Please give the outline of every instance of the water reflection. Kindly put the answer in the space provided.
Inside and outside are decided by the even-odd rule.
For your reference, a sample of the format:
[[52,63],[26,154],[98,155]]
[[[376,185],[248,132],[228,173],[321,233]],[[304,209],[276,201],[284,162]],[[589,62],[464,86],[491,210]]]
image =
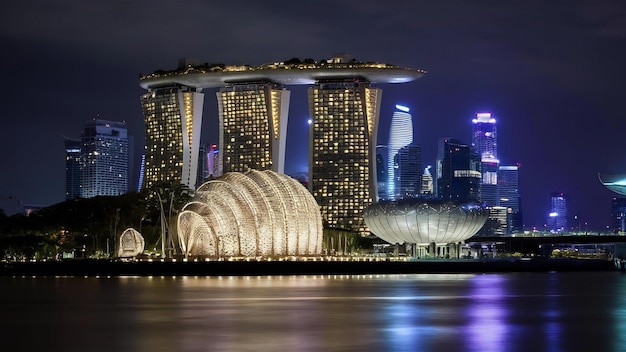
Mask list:
[[612,273],[538,273],[532,274],[447,275],[393,275],[245,277],[60,278],[0,279],[0,310],[3,314],[0,325],[4,337],[2,350],[135,351],[288,351],[540,351],[619,350],[626,342],[626,299],[622,293],[626,288],[626,276]]
[[547,290],[545,297],[546,305],[544,309],[543,319],[545,322],[543,325],[543,333],[547,352],[557,352],[562,350],[561,331],[562,330],[561,321],[562,314],[561,313],[560,298],[558,292],[558,284],[559,284],[557,275],[553,273],[547,277]]
[[496,351],[506,351],[509,342],[506,338],[510,328],[507,304],[506,299],[508,294],[507,289],[507,285],[508,277],[501,275],[481,275],[473,278],[469,289],[469,301],[465,309],[465,318],[466,324],[464,328],[464,334],[467,338],[472,349],[485,352]]

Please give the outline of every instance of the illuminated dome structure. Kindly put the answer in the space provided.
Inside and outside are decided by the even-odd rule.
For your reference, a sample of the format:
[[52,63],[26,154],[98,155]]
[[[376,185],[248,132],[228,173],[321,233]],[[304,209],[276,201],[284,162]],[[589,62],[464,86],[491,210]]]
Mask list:
[[135,257],[143,252],[145,244],[144,238],[142,236],[139,232],[132,228],[127,228],[121,235],[119,239],[118,251],[117,256],[121,258],[128,258]]
[[186,257],[200,257],[211,258],[234,257],[289,256],[316,255],[321,254],[322,244],[322,223],[320,209],[312,195],[297,181],[288,176],[268,170],[264,171],[251,170],[244,173],[232,172],[205,183],[197,189],[193,200],[183,208],[178,218],[178,237],[181,249]]
[[598,177],[601,183],[610,190],[621,195],[626,195],[626,175],[606,175],[598,173]]
[[364,212],[365,222],[372,233],[383,240],[392,244],[408,243],[421,245],[458,243],[469,238],[478,232],[487,220],[488,212],[475,203],[458,204],[438,201],[418,199],[405,199],[393,202],[381,202],[370,205]]

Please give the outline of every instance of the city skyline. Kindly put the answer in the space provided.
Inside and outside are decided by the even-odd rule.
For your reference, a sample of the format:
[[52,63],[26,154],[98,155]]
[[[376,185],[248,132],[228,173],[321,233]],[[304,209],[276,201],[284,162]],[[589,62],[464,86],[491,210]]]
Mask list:
[[[429,74],[415,82],[401,85],[375,86],[383,89],[379,143],[384,145],[395,103],[412,106],[416,140],[422,147],[423,165],[433,164],[437,139],[447,135],[468,142],[472,115],[489,110],[498,116],[498,147],[503,163],[519,162],[525,226],[543,226],[549,207],[549,193],[559,190],[570,195],[570,208],[597,231],[610,224],[612,193],[598,182],[597,173],[620,174],[626,170],[626,157],[618,146],[626,126],[620,86],[624,71],[626,24],[619,18],[626,11],[615,0],[594,4],[582,1],[544,4],[512,3],[500,4],[454,1],[426,5],[397,0],[381,5],[375,2],[322,2],[285,6],[281,1],[196,4],[193,12],[175,4],[140,1],[125,5],[114,3],[95,6],[69,0],[62,9],[49,4],[6,3],[0,6],[0,35],[9,53],[0,60],[0,69],[8,85],[3,85],[3,127],[0,131],[3,171],[0,177],[0,198],[11,196],[25,203],[50,204],[64,200],[64,141],[61,135],[71,135],[88,120],[98,114],[104,119],[125,121],[137,147],[143,144],[143,118],[138,97],[145,91],[137,85],[138,74],[172,67],[181,56],[212,62],[261,64],[294,58],[328,59],[336,52],[346,52],[360,60],[372,60],[425,69]],[[304,88],[293,88],[291,108],[285,172],[292,175],[306,172],[306,140],[308,112]],[[217,104],[206,99],[203,114],[202,143],[217,143]],[[144,16],[148,7],[152,16]]]

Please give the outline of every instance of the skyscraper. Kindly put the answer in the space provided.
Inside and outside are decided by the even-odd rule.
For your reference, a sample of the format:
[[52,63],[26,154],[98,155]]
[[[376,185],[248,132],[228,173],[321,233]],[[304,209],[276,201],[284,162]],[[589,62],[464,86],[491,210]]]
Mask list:
[[507,234],[520,233],[523,231],[523,227],[521,203],[519,188],[519,165],[501,165],[499,169],[498,187],[499,191],[499,204],[507,209],[507,221],[508,227]]
[[420,195],[421,181],[421,171],[422,166],[421,159],[421,148],[419,145],[409,144],[399,149],[397,154],[395,156],[395,162],[396,166],[394,175],[396,192],[395,199],[411,198],[415,198]]
[[612,200],[611,209],[612,231],[618,233],[624,233],[626,230],[626,198],[613,198]]
[[400,180],[400,175],[397,155],[399,150],[404,147],[413,142],[413,127],[412,118],[409,108],[401,105],[396,105],[391,121],[388,145],[387,172],[388,177],[387,186],[387,194],[390,201],[401,197],[400,188],[397,184]]
[[476,118],[472,120],[473,126],[472,148],[480,155],[481,161],[481,200],[484,205],[488,207],[499,206],[498,187],[498,172],[499,162],[497,152],[497,135],[496,122],[491,113],[477,113]]
[[370,82],[354,79],[319,81],[309,91],[309,103],[310,115],[313,120],[310,131],[309,188],[320,207],[325,226],[355,231],[365,234],[369,233],[362,217],[363,210],[371,204],[376,195],[375,153],[381,94],[380,89],[370,87]]
[[456,139],[444,138],[439,141],[437,164],[437,197],[445,201],[451,201],[463,203],[470,202],[480,202],[481,161],[479,155],[473,151],[470,146]]
[[553,192],[550,197],[550,212],[548,218],[548,227],[550,231],[557,232],[562,232],[566,230],[568,226],[568,195],[561,192]]
[[430,171],[432,165],[428,165],[424,170],[421,177],[421,183],[420,192],[421,196],[426,197],[432,197],[434,194],[434,184],[432,175]]
[[80,164],[80,184],[81,188],[80,197],[87,198],[103,195],[120,195],[128,192],[128,170],[129,166],[128,157],[128,138],[126,124],[122,122],[95,119],[86,125],[81,136]]
[[284,166],[288,111],[290,92],[281,85],[270,82],[254,82],[229,85],[217,92],[220,131],[219,135],[221,148],[219,169],[222,173],[231,172],[243,172],[253,169],[261,171],[269,169],[284,174]]
[[376,148],[376,164],[377,184],[377,188],[378,196],[377,200],[385,200],[389,199],[387,193],[388,174],[387,172],[388,162],[387,164],[388,152],[388,145],[377,145]]
[[208,145],[200,145],[199,150],[198,170],[197,177],[196,186],[198,187],[208,179],[212,176],[219,176],[217,167],[218,165],[219,152],[216,144],[212,144]]
[[80,174],[81,166],[81,146],[82,144],[80,140],[67,139],[65,140],[66,158],[66,199],[73,199],[81,197],[81,172]]
[[199,93],[201,89],[187,86],[172,85],[166,87],[158,86],[149,88],[147,93],[141,97],[144,116],[146,138],[143,188],[149,188],[158,181],[178,182],[184,184],[194,190],[196,181],[198,156],[201,128],[204,93]]

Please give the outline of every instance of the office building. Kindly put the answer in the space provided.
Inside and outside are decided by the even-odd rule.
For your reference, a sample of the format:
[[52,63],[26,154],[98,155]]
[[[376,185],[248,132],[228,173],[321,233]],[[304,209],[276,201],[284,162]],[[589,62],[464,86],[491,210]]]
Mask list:
[[426,197],[428,198],[433,196],[434,194],[434,183],[432,175],[430,171],[432,165],[428,165],[424,170],[421,177],[421,181],[420,194],[422,197]]
[[474,151],[480,155],[481,161],[481,189],[480,193],[483,206],[490,207],[499,206],[498,185],[498,174],[499,162],[497,152],[497,136],[496,121],[491,113],[477,113],[476,118],[472,120],[473,127],[472,144]]
[[519,233],[523,232],[523,224],[522,217],[521,200],[519,188],[519,165],[501,165],[499,168],[498,187],[499,193],[499,205],[507,209],[507,226],[508,224],[507,234]]
[[626,230],[626,198],[613,198],[611,206],[611,220],[612,224],[611,226],[611,230],[616,233],[623,234]]
[[81,141],[79,140],[65,139],[66,161],[66,184],[65,191],[66,199],[73,199],[81,197],[81,181],[80,177],[81,161]]
[[421,147],[418,145],[409,144],[399,149],[394,159],[396,166],[394,170],[395,186],[396,191],[394,199],[415,198],[420,195],[421,181],[421,171],[422,166],[421,159]]
[[552,232],[562,232],[568,229],[568,200],[569,196],[561,192],[553,192],[550,197],[550,210],[548,218],[548,229]]
[[387,188],[388,199],[393,200],[402,198],[401,186],[397,184],[400,182],[400,173],[397,155],[400,149],[412,143],[413,141],[413,123],[409,108],[401,105],[396,105],[391,121],[388,144],[387,173],[388,177]]
[[199,148],[198,173],[197,177],[196,186],[198,187],[207,180],[212,177],[216,177],[220,175],[218,171],[219,157],[219,151],[216,144],[202,144]]
[[387,161],[388,155],[388,145],[377,145],[376,148],[376,164],[377,186],[378,197],[377,200],[388,200],[387,190],[388,176],[387,169],[388,165]]
[[86,124],[81,136],[80,155],[80,197],[85,198],[104,195],[111,196],[120,195],[128,192],[128,180],[129,158],[128,153],[129,145],[126,124],[122,122],[95,119]]
[[470,146],[456,139],[444,138],[439,140],[437,164],[437,194],[438,198],[444,201],[449,201],[461,203],[476,202],[480,203],[481,161],[479,155],[473,151]]
[[197,168],[202,118],[203,101],[204,95],[199,88],[177,85],[150,87],[147,93],[140,97],[143,109],[146,135],[144,174],[142,184],[144,188],[148,188],[161,181],[182,183],[191,189],[196,187]]

